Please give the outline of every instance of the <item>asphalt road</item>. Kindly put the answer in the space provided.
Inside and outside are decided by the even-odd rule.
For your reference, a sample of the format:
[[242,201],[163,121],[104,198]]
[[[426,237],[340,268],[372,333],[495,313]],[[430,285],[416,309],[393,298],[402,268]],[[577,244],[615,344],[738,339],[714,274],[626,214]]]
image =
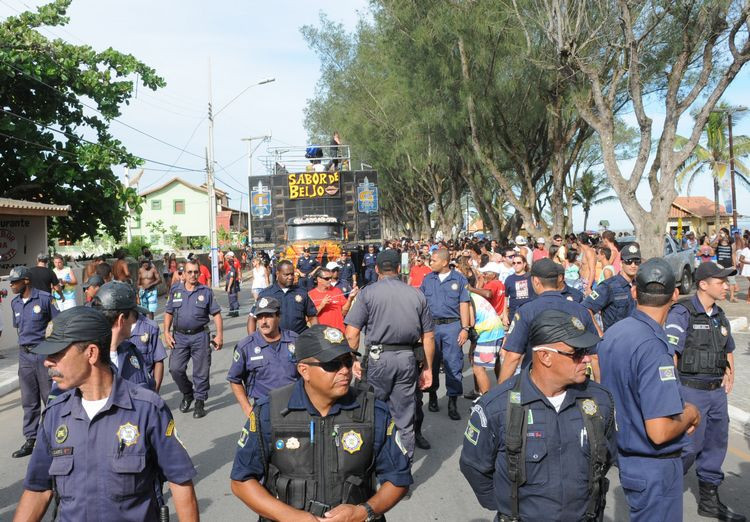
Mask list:
[[[256,519],[245,506],[230,493],[229,474],[240,430],[244,423],[244,417],[224,379],[231,360],[231,349],[245,334],[245,318],[236,318],[225,318],[225,349],[214,354],[211,372],[211,390],[207,404],[208,416],[202,419],[193,419],[191,414],[181,414],[177,409],[181,397],[167,372],[161,394],[174,411],[177,425],[198,472],[196,489],[203,519],[210,521]],[[428,451],[417,450],[413,472],[415,483],[409,498],[401,502],[388,516],[389,521],[491,521],[494,515],[479,506],[468,484],[458,470],[458,462],[465,423],[470,405],[469,401],[460,398],[459,406],[464,419],[458,422],[447,419],[447,400],[441,396],[439,413],[426,413],[424,432],[434,448]],[[0,398],[0,447],[3,453],[0,457],[0,520],[9,520],[22,491],[22,482],[28,459],[12,459],[9,454],[19,447],[22,441],[20,433],[21,418],[20,395],[17,391]],[[732,433],[725,465],[726,479],[720,491],[723,500],[744,514],[750,514],[750,497],[746,494],[750,476],[750,437]],[[605,521],[627,521],[627,506],[617,479],[617,470],[613,469],[609,475],[611,482]],[[693,474],[687,479],[684,499],[685,521],[709,520],[695,515],[697,484]],[[248,292],[242,291],[242,315],[248,311]],[[469,369],[465,373],[465,385],[471,385]],[[226,298],[219,291],[219,300],[225,306]],[[172,519],[177,520],[173,510]]]

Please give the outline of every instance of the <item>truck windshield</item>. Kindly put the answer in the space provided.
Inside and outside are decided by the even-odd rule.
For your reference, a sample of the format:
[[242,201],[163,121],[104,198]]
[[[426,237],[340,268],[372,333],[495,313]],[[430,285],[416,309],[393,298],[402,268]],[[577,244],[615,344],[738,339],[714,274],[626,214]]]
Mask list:
[[292,241],[318,239],[333,239],[340,240],[342,237],[342,226],[339,224],[306,224],[304,225],[293,225],[288,227],[288,240]]

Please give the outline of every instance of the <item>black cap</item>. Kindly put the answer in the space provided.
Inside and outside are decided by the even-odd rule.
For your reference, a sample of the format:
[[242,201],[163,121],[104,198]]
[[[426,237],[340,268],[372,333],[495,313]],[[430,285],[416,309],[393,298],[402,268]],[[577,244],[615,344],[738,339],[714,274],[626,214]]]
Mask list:
[[638,243],[631,243],[623,248],[620,253],[621,257],[623,261],[634,259],[641,259],[641,252]]
[[119,281],[111,281],[102,285],[92,301],[92,306],[101,310],[114,310],[118,311],[135,310],[143,314],[149,313],[146,309],[137,305],[135,289],[129,284]]
[[86,289],[92,286],[101,286],[105,284],[105,282],[101,276],[95,274],[91,276],[83,283],[82,288]]
[[556,263],[552,260],[548,258],[543,258],[534,262],[529,275],[542,278],[553,278],[564,274],[563,266]]
[[721,279],[732,276],[737,275],[737,270],[732,267],[727,268],[723,267],[717,263],[711,262],[704,262],[699,265],[695,272],[694,277],[695,281],[698,282],[710,278],[717,278]]
[[[639,266],[636,276],[636,285],[639,290],[650,294],[665,295],[672,295],[676,286],[675,276],[668,262],[662,258],[656,257],[648,260]],[[653,286],[649,288],[648,285],[655,284],[659,284],[658,288]]]
[[376,262],[376,266],[382,271],[397,271],[399,267],[400,263],[400,257],[396,250],[388,249],[384,250],[377,255]]
[[37,255],[37,261],[40,262],[48,262],[50,257],[48,253],[42,252]]
[[280,302],[276,299],[272,297],[263,297],[258,300],[256,305],[256,309],[254,315],[257,316],[261,314],[276,314],[280,312],[281,306]]
[[17,266],[10,270],[9,279],[10,282],[14,282],[19,281],[25,279],[30,279],[31,274],[30,269],[24,266]]
[[528,342],[532,347],[559,342],[563,342],[576,349],[590,347],[595,345],[601,340],[598,336],[588,331],[580,319],[560,310],[548,309],[537,315],[530,326]]
[[57,315],[52,322],[48,323],[46,336],[45,340],[32,349],[33,354],[49,355],[57,353],[65,349],[73,343],[82,341],[97,340],[104,340],[111,336],[111,326],[102,313],[90,307],[84,306],[77,306],[64,311]]
[[333,327],[318,324],[312,326],[297,337],[296,343],[295,356],[298,361],[308,358],[314,358],[322,362],[328,362],[347,354],[360,355],[357,351],[351,350],[344,336],[343,332]]

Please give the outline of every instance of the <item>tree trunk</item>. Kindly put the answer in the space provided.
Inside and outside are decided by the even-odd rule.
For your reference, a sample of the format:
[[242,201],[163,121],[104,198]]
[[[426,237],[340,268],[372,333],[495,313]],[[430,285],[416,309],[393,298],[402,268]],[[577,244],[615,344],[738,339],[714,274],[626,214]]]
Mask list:
[[719,181],[717,177],[713,176],[714,202],[715,208],[715,212],[714,217],[715,221],[714,225],[716,235],[718,236],[721,221],[720,220],[720,190]]
[[589,210],[584,210],[584,214],[583,231],[584,233],[587,229],[587,225],[589,216]]

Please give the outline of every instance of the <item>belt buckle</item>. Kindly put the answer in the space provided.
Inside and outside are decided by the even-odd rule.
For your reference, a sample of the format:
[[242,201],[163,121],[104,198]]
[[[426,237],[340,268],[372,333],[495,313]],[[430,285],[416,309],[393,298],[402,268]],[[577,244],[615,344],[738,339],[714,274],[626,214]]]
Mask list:
[[371,345],[369,351],[369,357],[376,361],[379,360],[380,356],[382,352],[382,345]]

